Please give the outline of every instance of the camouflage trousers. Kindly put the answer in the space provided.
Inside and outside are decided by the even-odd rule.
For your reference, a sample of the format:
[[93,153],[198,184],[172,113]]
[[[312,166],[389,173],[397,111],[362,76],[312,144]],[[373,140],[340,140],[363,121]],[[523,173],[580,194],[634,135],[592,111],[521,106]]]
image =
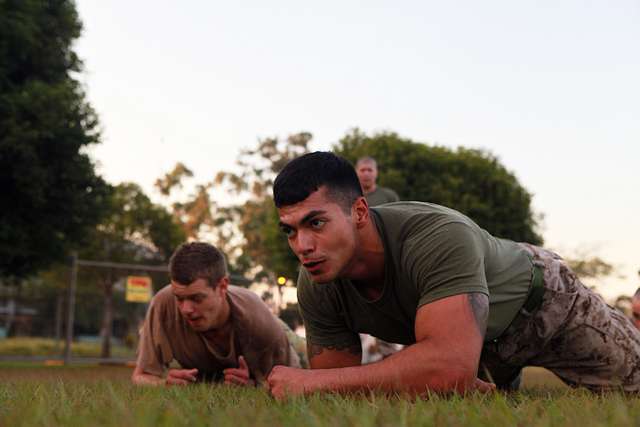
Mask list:
[[531,313],[522,310],[505,333],[495,340],[483,344],[479,374],[480,378],[493,380],[499,388],[508,389],[518,388],[521,370],[525,366],[539,366],[549,369],[570,386],[583,386],[594,391],[611,390],[640,391],[640,332],[626,316],[606,304],[601,297],[585,287],[561,258],[553,252],[532,245],[522,244],[532,256],[535,264],[543,268],[544,274],[544,294],[541,306]]
[[289,349],[293,362],[290,366],[294,367],[308,369],[309,367],[309,363],[307,355],[306,339],[296,334],[282,319],[278,318],[278,319],[284,331],[289,343]]

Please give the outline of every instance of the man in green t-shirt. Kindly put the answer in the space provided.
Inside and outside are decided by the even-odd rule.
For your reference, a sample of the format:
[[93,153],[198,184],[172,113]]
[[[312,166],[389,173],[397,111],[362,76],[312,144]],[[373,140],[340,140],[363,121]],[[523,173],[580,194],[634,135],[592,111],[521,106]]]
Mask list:
[[383,187],[377,185],[377,175],[378,177],[377,163],[375,159],[367,156],[359,159],[356,163],[356,170],[363,194],[366,199],[369,206],[371,207],[393,202],[399,201],[399,197],[396,192],[391,189]]
[[[559,256],[542,248],[493,237],[460,212],[429,203],[405,202],[370,208],[362,193],[354,168],[345,160],[330,153],[316,152],[291,160],[274,181],[274,200],[279,212],[280,225],[302,266],[298,282],[298,299],[305,324],[311,371],[279,366],[273,368],[266,383],[276,398],[319,391],[346,392],[372,389],[420,394],[427,391],[462,392],[471,390],[490,391],[496,386],[506,389],[516,388],[522,367],[532,364],[549,368],[571,386],[581,385],[593,390],[640,390],[640,332],[621,314],[607,306],[602,299],[585,287]],[[408,347],[379,362],[360,366],[360,331]]]

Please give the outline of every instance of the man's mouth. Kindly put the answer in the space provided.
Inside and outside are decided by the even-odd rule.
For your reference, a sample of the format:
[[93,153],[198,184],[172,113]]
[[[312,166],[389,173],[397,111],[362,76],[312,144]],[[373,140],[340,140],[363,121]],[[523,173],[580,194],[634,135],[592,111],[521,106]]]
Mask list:
[[303,265],[308,272],[313,274],[315,270],[316,272],[320,266],[324,261],[325,260],[318,260],[316,261],[308,261],[303,263]]
[[201,320],[202,319],[201,315],[200,317],[188,318],[187,319],[187,320],[190,324],[194,324]]

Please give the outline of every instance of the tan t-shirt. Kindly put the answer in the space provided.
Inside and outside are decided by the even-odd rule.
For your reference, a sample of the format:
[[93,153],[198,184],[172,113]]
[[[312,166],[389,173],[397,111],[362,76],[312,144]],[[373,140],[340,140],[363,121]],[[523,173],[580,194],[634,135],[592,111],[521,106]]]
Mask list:
[[224,354],[202,334],[193,330],[181,315],[169,284],[159,291],[152,300],[146,316],[140,339],[137,364],[146,373],[164,377],[170,363],[175,360],[185,369],[198,368],[198,378],[220,381],[223,377],[222,371],[227,368],[238,368],[238,358],[241,354],[246,360],[252,377],[259,383],[264,381],[274,365],[300,366],[299,358],[289,343],[281,322],[273,315],[259,297],[247,289],[229,285],[227,293],[232,324],[232,329],[228,354]]

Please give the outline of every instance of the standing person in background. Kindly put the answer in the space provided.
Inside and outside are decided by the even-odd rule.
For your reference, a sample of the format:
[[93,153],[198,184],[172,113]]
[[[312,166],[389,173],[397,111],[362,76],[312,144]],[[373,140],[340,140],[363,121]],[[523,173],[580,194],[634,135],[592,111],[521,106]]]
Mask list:
[[[356,164],[356,171],[364,196],[370,207],[376,206],[387,203],[395,202],[399,201],[399,197],[396,192],[391,189],[379,186],[376,184],[378,172],[376,159],[367,156],[359,158]],[[371,363],[387,357],[403,348],[402,345],[390,343],[367,334],[360,334],[362,345],[363,364]]]
[[367,156],[359,159],[356,163],[356,170],[364,196],[367,201],[369,206],[376,206],[387,203],[396,202],[400,200],[396,192],[388,188],[382,187],[377,185],[376,182],[378,174],[377,163],[375,159]]

